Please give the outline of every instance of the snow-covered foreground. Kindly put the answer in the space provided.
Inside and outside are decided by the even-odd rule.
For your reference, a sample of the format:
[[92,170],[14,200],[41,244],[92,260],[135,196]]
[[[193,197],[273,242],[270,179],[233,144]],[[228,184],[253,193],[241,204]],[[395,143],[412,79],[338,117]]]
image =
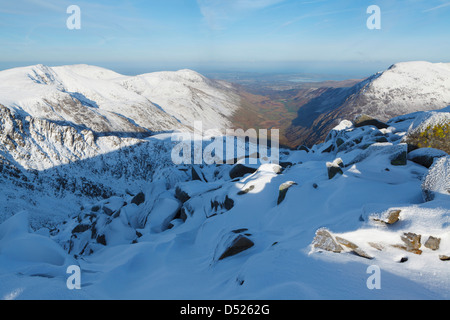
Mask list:
[[[391,120],[387,129],[380,129],[370,126],[356,128],[346,120],[331,132],[326,142],[309,150],[281,150],[281,164],[264,164],[253,168],[254,173],[245,173],[242,166],[219,165],[171,167],[172,182],[168,183],[164,174],[143,185],[142,193],[129,192],[96,202],[85,198],[82,209],[74,209],[68,218],[55,218],[55,230],[30,228],[30,221],[34,216],[32,209],[20,210],[0,226],[0,298],[7,299],[375,299],[450,299],[450,265],[444,256],[450,256],[450,215],[449,156],[440,152],[430,170],[406,159],[407,147],[401,140],[417,117],[428,118],[418,114]],[[82,290],[69,290],[66,285],[67,269],[71,265],[81,266]],[[369,290],[367,280],[373,274],[366,272],[371,265],[381,269],[381,290]],[[46,201],[46,207],[56,211],[71,199],[56,199]],[[419,244],[413,242],[412,248],[402,238],[409,234],[420,236]],[[438,248],[425,245],[430,236],[440,240]],[[320,229],[330,236],[321,245],[319,239]],[[449,116],[447,108],[438,114],[439,119]],[[330,246],[340,247],[335,253],[327,250]],[[391,220],[393,211],[397,211],[397,219]]]

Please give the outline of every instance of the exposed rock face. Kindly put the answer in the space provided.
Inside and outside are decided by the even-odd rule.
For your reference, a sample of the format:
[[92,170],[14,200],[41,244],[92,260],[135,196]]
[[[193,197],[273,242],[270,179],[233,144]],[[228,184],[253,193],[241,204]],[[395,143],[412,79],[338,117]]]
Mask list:
[[342,246],[339,245],[334,238],[330,232],[326,229],[319,229],[316,233],[315,239],[313,241],[313,246],[314,248],[332,252],[337,253],[341,253],[343,250]]

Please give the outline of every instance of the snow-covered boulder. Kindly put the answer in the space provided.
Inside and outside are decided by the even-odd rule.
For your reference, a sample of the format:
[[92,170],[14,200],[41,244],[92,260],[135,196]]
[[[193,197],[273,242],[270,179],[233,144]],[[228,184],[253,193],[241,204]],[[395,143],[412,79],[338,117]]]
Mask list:
[[422,186],[423,194],[425,201],[431,201],[437,198],[442,198],[444,197],[448,200],[450,196],[450,156],[446,156],[437,160],[431,168],[423,181]]
[[433,164],[435,160],[443,157],[447,156],[447,153],[441,150],[433,148],[421,148],[413,151],[408,154],[408,160],[409,160],[416,163],[421,165],[427,168],[430,168]]

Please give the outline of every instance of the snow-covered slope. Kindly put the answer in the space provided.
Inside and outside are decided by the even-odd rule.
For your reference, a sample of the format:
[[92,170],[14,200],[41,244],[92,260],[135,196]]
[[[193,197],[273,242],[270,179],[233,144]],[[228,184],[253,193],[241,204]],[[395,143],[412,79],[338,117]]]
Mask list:
[[[304,150],[281,150],[281,165],[265,164],[244,171],[240,165],[172,166],[153,170],[152,178],[136,178],[133,190],[118,177],[95,167],[95,162],[113,163],[121,158],[93,159],[84,166],[92,169],[89,177],[100,183],[106,179],[117,190],[113,195],[94,199],[84,196],[44,197],[16,184],[0,183],[0,200],[15,204],[8,207],[15,215],[0,225],[0,297],[6,299],[60,298],[67,299],[373,299],[448,299],[450,284],[450,219],[449,156],[444,153],[430,153],[433,165],[430,169],[408,160],[408,147],[403,141],[409,130],[420,127],[419,119],[431,119],[427,111],[392,119],[385,130],[370,126],[355,127],[351,121],[344,121],[330,132],[325,143]],[[82,289],[70,291],[66,288],[67,266],[80,265]],[[381,290],[372,290],[367,286],[370,266],[378,266],[381,273]],[[165,135],[148,138],[142,148],[163,143],[170,138]],[[140,155],[134,153],[125,161],[140,162]],[[157,147],[161,156],[171,150]],[[447,118],[449,110],[443,110],[439,118]],[[74,166],[72,172],[83,171]]]

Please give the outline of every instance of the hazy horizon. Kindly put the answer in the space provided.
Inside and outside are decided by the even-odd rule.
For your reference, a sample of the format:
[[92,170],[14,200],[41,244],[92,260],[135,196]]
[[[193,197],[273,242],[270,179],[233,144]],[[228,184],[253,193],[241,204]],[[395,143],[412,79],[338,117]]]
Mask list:
[[[67,0],[18,0],[13,2],[3,2],[0,11],[0,43],[2,47],[0,54],[0,69],[39,64],[51,65],[86,64],[101,66],[126,75],[130,75],[167,70],[192,69],[201,73],[233,72],[286,73],[304,73],[334,75],[356,78],[369,76],[398,62],[424,60],[431,62],[446,62],[450,49],[450,42],[442,39],[448,39],[450,2],[441,0],[411,0],[366,2],[347,0],[336,1],[326,0],[301,1],[295,0],[168,0],[164,1],[116,0],[78,1],[74,3]],[[380,7],[380,29],[373,30],[367,27],[371,16],[368,10],[371,5]],[[75,3],[79,9],[79,29],[68,28],[74,13],[70,9]]]

